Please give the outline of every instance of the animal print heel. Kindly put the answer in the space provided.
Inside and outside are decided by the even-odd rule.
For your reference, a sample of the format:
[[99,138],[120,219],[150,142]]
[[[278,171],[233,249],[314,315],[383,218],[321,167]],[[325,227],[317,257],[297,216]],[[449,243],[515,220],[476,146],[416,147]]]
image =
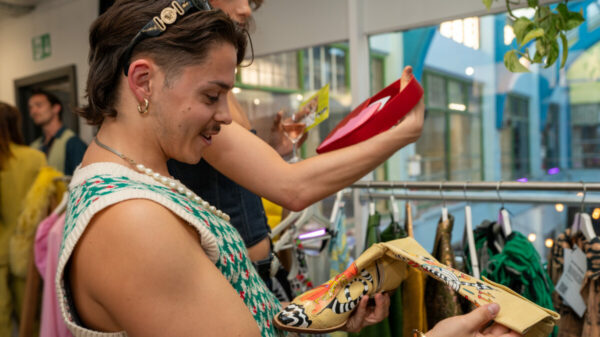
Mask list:
[[384,243],[375,244],[365,251],[347,270],[320,286],[301,295],[274,317],[274,323],[279,329],[303,333],[325,333],[342,329],[353,311],[363,296],[395,289],[406,278],[408,266],[421,269],[430,276],[444,283],[477,306],[496,302],[502,308],[494,321],[528,337],[545,337],[550,334],[560,316],[553,311],[540,307],[505,287],[494,283],[486,279],[480,280],[441,264],[429,254],[413,238],[405,238]]
[[317,288],[310,290],[294,299],[292,303],[285,308],[274,319],[274,323],[279,329],[303,333],[324,333],[338,330],[344,327],[349,317],[360,301],[363,296],[396,289],[407,276],[406,264],[390,257],[383,255],[380,248],[374,246],[366,251],[345,271]]

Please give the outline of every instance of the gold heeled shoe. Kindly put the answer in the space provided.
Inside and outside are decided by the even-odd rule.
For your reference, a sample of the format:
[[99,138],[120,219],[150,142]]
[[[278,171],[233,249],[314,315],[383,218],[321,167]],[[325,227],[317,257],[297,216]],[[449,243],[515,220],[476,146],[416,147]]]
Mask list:
[[443,282],[477,306],[496,302],[502,308],[494,321],[528,337],[545,337],[549,335],[560,316],[553,311],[540,307],[505,287],[486,280],[479,280],[440,263],[430,255],[413,238],[406,238],[383,243],[375,244],[365,251],[347,270],[320,286],[297,297],[273,319],[279,329],[303,333],[324,333],[342,329],[363,296],[395,289],[406,278],[408,266],[421,269],[431,276]]

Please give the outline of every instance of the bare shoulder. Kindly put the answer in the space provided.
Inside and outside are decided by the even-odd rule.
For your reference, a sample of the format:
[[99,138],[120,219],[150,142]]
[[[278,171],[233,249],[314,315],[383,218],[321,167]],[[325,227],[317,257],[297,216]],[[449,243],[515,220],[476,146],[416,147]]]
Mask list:
[[[235,329],[256,326],[250,314],[237,294],[204,252],[200,245],[198,235],[193,228],[163,206],[150,200],[136,199],[118,203],[100,212],[93,218],[77,246],[72,259],[71,277],[76,306],[85,323],[102,331],[127,331],[130,336],[154,336],[160,332],[164,335],[166,326],[174,328],[168,335],[189,335],[180,329],[196,329],[196,333],[205,330],[199,324],[210,326],[205,320],[189,320],[194,317],[206,317],[207,321],[218,322],[208,302],[213,296],[228,298],[237,303],[222,310],[248,316]],[[213,326],[222,330],[226,326]]]

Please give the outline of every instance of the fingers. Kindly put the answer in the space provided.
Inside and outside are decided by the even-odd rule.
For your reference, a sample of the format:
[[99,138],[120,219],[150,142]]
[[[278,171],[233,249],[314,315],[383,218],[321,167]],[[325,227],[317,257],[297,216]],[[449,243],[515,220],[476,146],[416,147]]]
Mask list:
[[367,295],[360,299],[360,301],[355,311],[352,315],[348,320],[346,324],[345,331],[350,332],[358,332],[362,328],[364,319],[367,315],[367,307],[369,296]]
[[375,294],[375,301],[376,305],[372,315],[371,316],[369,321],[373,321],[373,323],[378,322],[389,316],[390,296],[387,294]]
[[403,71],[402,75],[401,76],[400,87],[400,91],[404,89],[408,84],[412,78],[413,76],[413,70],[411,66],[406,66]]
[[495,318],[498,313],[500,309],[499,304],[493,303],[478,308],[472,311],[471,313],[464,315],[464,319],[465,327],[468,331],[478,331],[483,328],[486,324]]

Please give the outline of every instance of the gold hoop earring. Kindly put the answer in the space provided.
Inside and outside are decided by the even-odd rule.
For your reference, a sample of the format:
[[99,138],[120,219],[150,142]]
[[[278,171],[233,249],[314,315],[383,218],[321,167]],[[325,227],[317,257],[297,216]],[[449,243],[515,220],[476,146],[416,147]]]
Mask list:
[[138,104],[137,107],[138,112],[143,115],[147,114],[149,109],[149,103],[148,99],[144,98],[144,106],[142,109],[141,104]]

